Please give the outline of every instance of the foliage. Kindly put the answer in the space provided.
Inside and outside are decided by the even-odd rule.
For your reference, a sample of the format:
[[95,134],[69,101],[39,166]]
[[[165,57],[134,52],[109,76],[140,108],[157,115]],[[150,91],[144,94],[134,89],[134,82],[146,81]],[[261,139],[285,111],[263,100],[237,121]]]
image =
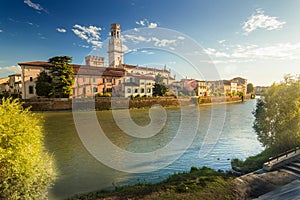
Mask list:
[[37,78],[36,85],[36,91],[38,96],[41,96],[50,97],[52,90],[52,80],[51,76],[50,76],[44,71],[42,72],[41,72]]
[[263,164],[264,163],[268,161],[270,157],[272,157],[278,154],[279,153],[270,149],[267,149],[257,155],[248,157],[245,161],[240,160],[236,158],[231,160],[231,165],[233,170],[243,173],[243,174],[252,172],[254,171],[262,168]]
[[153,90],[153,96],[163,96],[165,95],[167,91],[167,87],[165,85],[163,81],[163,77],[159,74],[155,76],[155,82]]
[[23,109],[20,103],[16,100],[6,99],[2,99],[2,103],[0,106],[0,199],[41,199],[46,198],[47,189],[51,184],[54,179],[55,174],[53,162],[52,158],[44,151],[43,144],[43,137],[42,128],[40,125],[40,120],[35,117],[35,115],[30,113],[27,109]]
[[300,78],[293,78],[290,76],[286,76],[285,81],[278,84],[274,84],[268,89],[263,93],[262,98],[258,100],[257,104],[256,109],[253,113],[255,117],[254,125],[253,126],[258,136],[259,141],[266,147],[281,151],[285,151],[294,147],[300,145]]
[[164,96],[167,90],[166,86],[164,84],[160,84],[156,83],[154,85],[153,92],[153,96]]
[[103,93],[101,92],[96,95],[99,97],[110,97],[113,96],[109,93]]
[[1,100],[3,98],[5,98],[6,99],[11,97],[11,94],[7,91],[3,91],[0,95]]
[[247,93],[251,93],[254,92],[254,87],[252,83],[248,83],[247,86]]
[[79,199],[126,199],[156,199],[160,200],[171,199],[189,199],[193,200],[204,199],[236,199],[234,190],[231,182],[232,176],[222,173],[213,170],[206,167],[200,168],[192,167],[190,172],[185,172],[179,173],[172,175],[165,180],[161,182],[152,184],[150,183],[144,183],[140,182],[136,184],[131,186],[127,186],[115,187],[115,191],[102,191],[76,196],[70,199],[78,200]]
[[72,86],[74,81],[72,75],[73,77],[73,70],[71,65],[70,64],[72,61],[72,57],[68,56],[55,56],[57,57],[50,58],[48,61],[54,65],[50,68],[50,73],[52,80],[52,89],[51,94],[53,97],[68,98],[72,93]]

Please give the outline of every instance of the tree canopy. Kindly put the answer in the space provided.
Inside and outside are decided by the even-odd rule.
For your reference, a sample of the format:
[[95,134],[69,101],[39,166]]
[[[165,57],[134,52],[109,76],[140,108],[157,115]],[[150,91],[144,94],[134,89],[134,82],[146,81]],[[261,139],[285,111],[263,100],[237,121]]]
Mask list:
[[165,85],[163,81],[163,76],[162,78],[161,74],[159,74],[155,76],[155,84],[153,90],[153,95],[156,96],[163,96],[165,95],[167,91],[167,87]]
[[36,91],[38,96],[42,96],[49,97],[51,96],[52,88],[52,80],[51,76],[50,76],[44,71],[42,72],[41,72],[37,78],[36,85]]
[[47,190],[54,180],[55,174],[53,160],[45,151],[43,145],[43,131],[39,120],[35,115],[30,113],[27,109],[23,109],[20,103],[16,100],[6,99],[2,99],[2,103],[0,105],[0,199],[42,199],[46,198]]
[[259,141],[267,148],[272,148],[276,150],[283,151],[294,147],[300,145],[300,77],[294,78],[290,76],[286,76],[284,81],[279,84],[274,84],[263,93],[261,99],[258,100],[256,108],[254,112],[255,119],[254,124],[254,128],[257,133]]
[[252,83],[248,83],[247,86],[247,93],[251,93],[254,92],[254,87]]
[[54,57],[49,59],[49,62],[53,64],[53,65],[50,69],[50,75],[52,79],[52,87],[50,95],[54,97],[70,97],[68,96],[72,94],[72,86],[74,81],[72,75],[73,77],[73,69],[70,63],[72,62],[72,57],[68,56],[56,56]]
[[72,86],[74,82],[73,77],[73,69],[70,63],[72,62],[72,57],[68,56],[56,56],[49,59],[49,62],[53,64],[50,68],[49,72],[44,71],[40,73],[37,79],[36,84],[36,90],[38,95],[41,96],[49,97],[68,98],[72,93]]

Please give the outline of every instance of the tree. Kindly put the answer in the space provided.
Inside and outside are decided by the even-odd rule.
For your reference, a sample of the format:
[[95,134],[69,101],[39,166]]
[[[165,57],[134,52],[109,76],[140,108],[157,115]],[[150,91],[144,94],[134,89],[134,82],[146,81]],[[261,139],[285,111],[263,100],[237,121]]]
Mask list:
[[167,91],[167,87],[165,85],[163,81],[163,77],[159,74],[155,76],[155,84],[153,90],[153,95],[156,96],[164,96]]
[[50,75],[52,79],[52,87],[51,96],[55,97],[59,97],[68,98],[72,93],[72,86],[74,81],[72,75],[73,77],[73,69],[71,65],[70,64],[72,61],[72,57],[68,56],[55,56],[57,57],[50,58],[48,61],[54,65],[50,68]]
[[250,84],[247,84],[247,93],[251,93],[254,92],[254,87],[252,83],[248,83]]
[[50,76],[44,71],[42,72],[41,72],[37,78],[36,85],[36,91],[38,96],[42,96],[49,97],[51,96],[52,88],[52,80],[51,76]]
[[53,159],[45,151],[43,147],[43,134],[39,119],[27,109],[23,109],[20,103],[16,100],[6,99],[2,99],[2,103],[0,106],[0,199],[45,199],[47,194],[47,189],[52,183],[55,177],[55,173]]
[[294,78],[290,77],[285,77],[285,81],[278,84],[274,84],[263,93],[262,97],[258,100],[256,108],[254,112],[255,119],[253,127],[257,133],[259,140],[265,147],[280,151],[284,151],[297,146],[300,145],[300,78]]

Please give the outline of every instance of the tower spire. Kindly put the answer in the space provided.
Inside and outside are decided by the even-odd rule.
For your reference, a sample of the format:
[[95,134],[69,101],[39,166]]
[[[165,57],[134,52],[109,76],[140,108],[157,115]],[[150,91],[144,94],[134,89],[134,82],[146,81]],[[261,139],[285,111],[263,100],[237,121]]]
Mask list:
[[113,68],[120,67],[121,64],[123,64],[123,58],[122,43],[120,34],[121,30],[120,28],[120,24],[111,24],[110,33],[111,37],[109,41],[108,54],[109,67],[115,67]]

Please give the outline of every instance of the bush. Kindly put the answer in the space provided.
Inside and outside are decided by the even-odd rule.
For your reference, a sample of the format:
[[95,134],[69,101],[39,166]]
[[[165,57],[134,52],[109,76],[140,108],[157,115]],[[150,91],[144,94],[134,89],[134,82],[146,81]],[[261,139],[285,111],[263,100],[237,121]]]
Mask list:
[[16,100],[6,99],[2,99],[2,103],[0,106],[0,199],[45,199],[47,195],[47,189],[53,181],[55,176],[54,164],[52,158],[44,151],[43,144],[43,137],[42,128],[40,125],[40,120],[38,119],[26,109],[23,109],[20,103]]
[[96,95],[99,97],[111,97],[111,94],[109,93],[103,93],[101,92]]

